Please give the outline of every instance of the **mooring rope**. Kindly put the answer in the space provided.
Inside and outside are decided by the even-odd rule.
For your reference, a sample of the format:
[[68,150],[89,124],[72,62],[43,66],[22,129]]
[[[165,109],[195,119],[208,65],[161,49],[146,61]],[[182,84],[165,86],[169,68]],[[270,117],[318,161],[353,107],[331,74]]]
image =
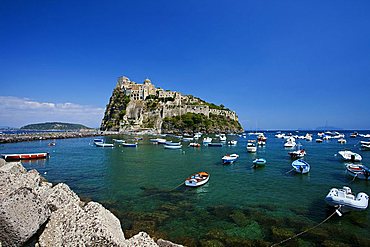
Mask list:
[[349,186],[353,181],[354,183],[354,181],[356,178],[358,174],[356,173],[354,177],[348,184]]
[[[334,211],[333,213],[321,222],[318,224],[310,228],[295,235],[286,239],[281,241],[282,242],[276,243],[270,246],[271,247],[277,246],[288,241],[293,239],[301,235],[318,227],[324,223],[337,213],[338,212]],[[339,210],[341,206],[337,209],[336,210]]]
[[294,168],[292,168],[292,169],[285,173],[286,174],[291,172],[296,169]]

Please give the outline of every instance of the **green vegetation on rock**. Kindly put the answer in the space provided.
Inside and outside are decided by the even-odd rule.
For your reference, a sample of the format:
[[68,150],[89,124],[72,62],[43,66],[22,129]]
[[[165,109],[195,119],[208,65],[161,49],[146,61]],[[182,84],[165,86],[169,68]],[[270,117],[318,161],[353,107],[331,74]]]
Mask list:
[[21,127],[21,129],[32,130],[73,130],[88,129],[92,129],[90,128],[80,124],[65,123],[59,122],[47,122],[45,123],[41,123],[25,125],[26,126]]
[[235,121],[224,116],[210,114],[209,118],[203,114],[187,113],[186,114],[169,118],[164,118],[162,125],[162,131],[169,133],[198,132],[198,131],[210,133],[223,132],[238,132],[243,130],[239,122]]
[[120,120],[125,116],[126,112],[126,108],[128,104],[130,101],[130,97],[125,95],[123,91],[118,88],[115,88],[110,99],[109,103],[106,108],[105,114],[101,125],[101,130],[119,130]]

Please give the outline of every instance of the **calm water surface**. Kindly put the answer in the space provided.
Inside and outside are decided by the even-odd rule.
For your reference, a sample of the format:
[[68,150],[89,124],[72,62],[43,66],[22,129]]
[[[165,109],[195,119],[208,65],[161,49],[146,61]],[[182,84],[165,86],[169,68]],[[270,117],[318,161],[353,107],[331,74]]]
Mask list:
[[[334,211],[325,205],[324,198],[331,188],[349,185],[356,194],[361,191],[370,194],[370,183],[362,180],[354,180],[345,173],[345,164],[335,154],[341,150],[352,150],[362,155],[364,164],[370,166],[370,151],[359,151],[359,138],[350,138],[347,131],[347,144],[339,144],[334,140],[319,143],[298,140],[307,152],[305,159],[311,166],[310,174],[302,175],[290,172],[292,159],[287,155],[290,150],[283,147],[283,139],[274,138],[274,133],[267,133],[268,138],[266,147],[259,148],[256,154],[246,153],[246,141],[256,136],[249,136],[245,139],[238,136],[228,136],[228,140],[238,140],[238,146],[189,148],[185,142],[181,150],[165,150],[162,145],[154,145],[148,141],[149,136],[140,141],[137,148],[118,147],[110,148],[99,148],[94,146],[90,138],[56,140],[56,146],[52,147],[47,146],[49,141],[29,142],[0,145],[0,153],[50,152],[50,159],[22,163],[28,169],[36,169],[52,183],[64,182],[83,198],[98,201],[108,208],[120,219],[127,238],[141,231],[145,231],[157,238],[163,238],[189,246],[268,246],[309,228],[319,223]],[[368,208],[365,212],[352,212],[341,217],[336,215],[323,225],[285,244],[291,246],[370,246],[370,216]],[[205,186],[193,189],[185,188],[182,184],[185,178],[198,171],[206,171],[210,173],[210,181]],[[235,164],[227,166],[222,165],[221,156],[236,153],[241,156]],[[264,168],[255,169],[251,168],[253,160],[258,157],[264,157],[268,161]],[[112,142],[112,138],[126,138],[123,136],[105,137],[106,142]]]

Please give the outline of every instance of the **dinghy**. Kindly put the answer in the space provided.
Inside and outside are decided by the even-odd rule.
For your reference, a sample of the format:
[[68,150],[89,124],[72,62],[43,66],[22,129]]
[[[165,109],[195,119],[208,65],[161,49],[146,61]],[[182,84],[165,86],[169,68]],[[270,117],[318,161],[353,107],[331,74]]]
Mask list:
[[361,161],[362,159],[362,158],[359,154],[349,151],[339,151],[338,153],[342,156],[343,160],[348,161],[353,161],[351,162],[357,161]]
[[41,159],[48,158],[49,154],[48,152],[43,152],[45,153],[32,153],[14,154],[2,154],[1,156],[4,160],[9,161],[27,160],[36,159]]
[[203,185],[209,181],[209,177],[210,177],[209,173],[205,172],[200,172],[195,174],[194,174],[189,177],[185,180],[185,185],[191,187],[197,187]]
[[310,170],[310,165],[305,161],[301,159],[297,159],[299,160],[296,160],[291,164],[295,171],[298,173],[304,174],[309,172]]
[[253,167],[256,167],[254,168],[258,167],[265,166],[266,162],[266,159],[260,158],[256,159],[253,161]]
[[230,155],[226,155],[222,157],[223,164],[231,164],[238,159],[239,155],[237,154],[232,154]]
[[167,149],[181,149],[182,147],[182,145],[164,145],[164,148]]
[[137,143],[122,143],[122,146],[125,147],[137,147]]
[[107,143],[101,142],[94,142],[94,144],[98,147],[114,147],[114,144]]
[[348,164],[347,163],[346,167],[348,174],[349,174],[354,177],[356,177],[360,179],[366,180],[370,180],[370,169],[364,165]]
[[343,186],[343,189],[332,188],[325,198],[326,203],[330,205],[330,206],[339,207],[342,212],[347,212],[352,210],[359,211],[364,210],[368,207],[368,203],[369,197],[366,193],[362,192],[358,193],[357,196],[354,195],[349,187]]

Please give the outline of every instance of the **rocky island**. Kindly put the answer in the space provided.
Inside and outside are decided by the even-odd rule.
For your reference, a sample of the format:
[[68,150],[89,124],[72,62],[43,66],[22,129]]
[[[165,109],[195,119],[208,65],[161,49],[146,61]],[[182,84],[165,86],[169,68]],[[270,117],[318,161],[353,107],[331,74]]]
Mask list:
[[136,83],[124,76],[120,76],[118,80],[106,109],[105,113],[101,126],[101,130],[108,131],[115,131],[124,132],[148,130],[157,133],[191,133],[198,132],[213,133],[222,132],[226,133],[239,132],[243,131],[242,127],[235,112],[226,108],[222,105],[217,105],[210,103],[191,95],[184,95],[179,92],[171,91],[155,87],[148,78],[141,84]]

